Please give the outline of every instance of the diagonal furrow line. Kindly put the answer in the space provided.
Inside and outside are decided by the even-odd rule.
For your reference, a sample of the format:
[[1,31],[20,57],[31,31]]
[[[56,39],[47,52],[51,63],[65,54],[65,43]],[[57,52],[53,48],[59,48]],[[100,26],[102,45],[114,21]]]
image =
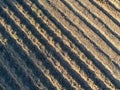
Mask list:
[[[13,75],[14,75],[15,78],[17,76],[15,75],[16,72],[18,78],[16,78],[17,82],[18,80],[20,84],[23,85],[21,86],[22,90],[25,88],[22,86],[27,85],[25,84],[30,85],[27,83],[32,83],[33,85],[33,86],[31,84],[30,87],[32,90],[32,86],[35,90],[36,87],[36,90],[38,90],[36,85],[37,85],[37,83],[38,83],[42,86],[39,88],[44,88],[44,87],[41,82],[39,83],[38,80],[40,79],[37,79],[37,81],[35,80],[36,78],[30,70],[28,72],[28,67],[26,67],[26,65],[22,59],[20,57],[13,49],[12,47],[7,44],[6,43],[5,47],[7,54],[7,55],[11,56],[9,58],[7,57],[8,58],[3,61],[5,64],[6,65],[9,67],[10,67],[11,70],[10,70],[13,74],[14,73]],[[18,70],[22,70],[22,72],[24,74],[18,74],[21,73],[21,71]],[[11,69],[15,68],[15,71],[15,73],[14,72],[12,71],[14,71],[14,70]],[[22,80],[22,83],[21,80],[19,81],[19,78],[23,79]],[[17,59],[14,58],[18,57],[17,58]],[[34,84],[35,84],[36,84],[35,87]],[[27,77],[29,78],[26,78]],[[27,82],[28,81],[30,82]]]
[[[63,38],[67,36],[63,36],[63,35],[61,36],[61,33],[60,30],[57,31],[57,28],[54,27],[51,27],[52,28],[55,28],[53,29],[54,31],[53,32],[58,32],[58,33],[56,33],[59,37],[63,37],[61,38],[64,41],[64,39],[67,40],[64,43],[66,43],[70,48],[72,44],[72,47],[74,47],[73,49],[71,48],[72,49],[72,51],[77,51],[78,57],[80,55],[81,52],[78,51],[78,48],[75,48],[75,46],[73,45],[73,43],[67,41],[69,41],[69,39],[66,38]],[[43,13],[41,13],[41,11],[36,8],[35,5],[33,7],[32,9],[33,9],[33,11],[35,11],[36,12],[37,11],[38,12],[37,15],[38,15],[38,17],[41,17],[41,19],[43,19],[47,21],[45,22],[47,25],[50,25],[53,26],[52,22],[49,21],[48,19],[46,19],[47,17],[42,17],[43,16],[44,16]],[[31,6],[31,2],[28,2],[28,5]],[[89,66],[90,64],[86,63],[86,62],[88,62],[88,60],[86,61],[85,63]],[[85,57],[83,61],[84,63]],[[68,42],[70,45],[68,45]],[[106,79],[105,79],[105,82],[106,82]],[[89,68],[91,68],[91,66]],[[108,82],[107,85],[108,85]],[[111,86],[111,85],[109,84]],[[47,15],[48,16],[48,15]],[[49,21],[49,22],[48,21]],[[54,29],[55,29],[55,30]],[[59,32],[58,31],[59,31]],[[93,65],[94,66],[94,65]],[[95,68],[94,68],[95,69]],[[96,71],[96,70],[95,70]]]
[[[82,0],[84,1],[76,0],[30,0],[1,0],[0,3],[0,73],[0,89],[11,90],[15,89],[20,90],[82,90],[97,90],[101,89],[109,90],[120,89],[120,67],[119,62],[120,56],[120,46],[119,48],[120,40],[120,27],[119,16],[120,16],[118,3],[119,4],[120,0],[107,1],[100,2],[96,0]],[[4,76],[4,72],[6,75]]]
[[[102,53],[104,53],[105,52],[106,54],[108,54],[109,57],[114,61],[115,60],[115,62],[119,62],[119,55],[116,54],[116,53],[114,53],[113,51],[110,51],[108,52],[108,50],[110,50],[110,49],[106,49],[108,46],[106,46],[106,44],[104,44],[106,42],[102,43],[102,41],[100,42],[99,41],[94,41],[95,39],[100,40],[100,39],[97,39],[97,37],[94,37],[95,35],[93,36],[92,37],[94,37],[94,38],[91,39],[99,46],[99,45],[102,45],[100,46],[101,49],[103,49],[103,52]],[[89,32],[89,29],[88,32],[86,32],[86,35],[88,35],[91,36],[89,35],[90,32]],[[84,29],[83,31],[85,31]],[[84,26],[87,27],[87,26]],[[103,47],[103,46],[105,46]],[[96,31],[97,32],[97,31]],[[89,32],[89,33],[88,32]],[[90,37],[91,38],[91,37]],[[107,40],[107,39],[106,39]],[[119,42],[119,41],[118,41]],[[95,44],[94,44],[95,45]],[[118,44],[119,45],[119,44]],[[102,47],[101,47],[102,46]],[[118,57],[118,58],[117,57]],[[110,60],[110,59],[109,60]]]
[[[27,66],[28,67],[32,69],[30,70],[32,70],[34,74],[38,77],[39,77],[43,84],[49,88],[53,89],[54,90],[54,88],[50,83],[48,79],[43,75],[45,74],[41,72],[38,68],[39,67],[36,67],[33,61],[29,58],[28,54],[29,50],[26,54],[25,50],[24,52],[23,49],[11,38],[7,32],[6,33],[4,28],[3,27],[3,32],[1,32],[3,36],[11,40],[8,40],[8,43],[11,47],[12,45],[14,49],[17,53],[18,51],[18,53],[25,62]],[[47,82],[44,82],[45,79]],[[21,45],[22,45],[22,44],[21,43]],[[31,66],[32,66],[33,67],[31,67]]]
[[[88,14],[89,14],[96,19],[96,17],[99,23],[102,23],[99,25],[98,23],[98,26],[100,26],[101,25],[102,26],[102,24],[103,24],[104,27],[108,30],[109,30],[110,34],[113,34],[115,38],[116,37],[118,40],[120,40],[120,32],[119,29],[120,29],[120,27],[117,26],[117,25],[112,22],[111,20],[109,20],[109,18],[107,18],[107,16],[105,16],[103,13],[100,12],[99,9],[96,8],[96,7],[91,4],[89,2],[86,2],[86,1],[82,2],[80,0],[77,0],[77,2],[79,5],[82,6],[83,8],[87,10]],[[104,15],[103,17],[105,16],[105,18],[102,18],[102,17],[98,16],[98,14],[97,15],[98,11],[102,14],[101,16]],[[92,6],[95,8],[96,11],[92,12]],[[90,5],[90,7],[89,6],[87,7],[86,4],[89,4]],[[107,18],[107,21],[103,19],[106,19]],[[114,30],[115,27],[117,30]],[[89,11],[89,9],[91,10]],[[110,22],[109,24],[108,22]],[[111,26],[111,25],[113,25]],[[96,11],[97,11],[97,12]],[[95,21],[95,20],[94,20]],[[100,28],[100,27],[99,28]]]
[[[45,44],[45,41],[42,41],[42,44],[44,42]],[[34,35],[37,36],[39,37],[39,35]],[[61,60],[58,58],[57,58],[57,59]],[[57,56],[59,57],[58,54]],[[33,31],[32,33],[34,33]],[[47,45],[46,43],[45,45]],[[50,51],[49,49],[48,51]],[[52,53],[52,52],[51,51],[51,53]]]
[[100,3],[99,1],[95,0],[94,0],[94,4],[95,3],[99,6],[103,8],[108,14],[109,12],[109,16],[110,14],[114,19],[118,21],[120,25],[120,12],[115,10],[115,8],[110,5],[112,4],[109,4],[109,2]]
[[101,7],[95,2],[93,0],[89,0],[91,3],[92,4],[101,11],[105,14],[115,23],[120,27],[120,22],[117,20],[105,10]]
[[[44,58],[38,55],[39,53],[41,54],[40,51],[37,50],[36,47],[33,47],[33,45],[32,44],[31,41],[27,40],[27,38],[25,39],[25,37],[24,37],[24,43],[26,43],[29,48],[31,48],[32,51],[32,48],[34,48],[34,51],[33,51],[36,54],[37,58],[41,59],[44,62],[45,66],[50,69],[51,69],[53,75],[54,74],[55,75],[55,73],[57,73],[57,72],[53,72],[54,71],[54,69],[52,69],[52,65],[51,68],[50,68],[50,66],[48,66],[49,65],[46,59],[46,63],[45,63]],[[23,35],[24,34],[19,32],[19,35],[18,36],[20,35],[20,36],[25,36]],[[62,77],[61,77],[61,80],[63,80],[64,81],[64,83],[68,83],[66,81],[64,81],[64,79],[62,79]],[[58,77],[57,79],[60,80],[60,78],[58,76],[55,76],[55,77]],[[64,84],[64,87],[66,84]],[[16,26],[14,25],[14,27]],[[22,35],[20,35],[21,33]],[[67,84],[68,86],[69,84]],[[70,85],[69,88],[70,88]],[[62,82],[60,81],[62,83]],[[34,27],[33,28],[34,28]],[[37,35],[38,36],[38,35]],[[29,41],[29,42],[28,42]],[[26,42],[27,42],[27,43]],[[42,43],[43,43],[43,42]],[[30,43],[31,43],[31,44]]]
[[[61,28],[61,26],[63,31],[64,30],[63,32],[66,33],[65,30],[64,26],[63,28],[60,23],[58,25],[58,22],[52,17],[51,16],[41,5],[40,7],[40,3],[38,6],[40,9],[44,9],[45,10],[43,10],[45,14],[49,16],[51,20],[57,23],[57,27]],[[74,43],[76,43],[75,40],[74,38]],[[90,59],[94,60],[94,56],[93,58]],[[92,56],[90,53],[90,58]],[[88,50],[83,51],[86,52]],[[112,80],[111,76],[110,74],[110,77]],[[83,49],[84,48],[80,49],[83,50]],[[85,55],[88,56],[88,55],[89,54]],[[72,38],[74,37],[69,37]],[[107,69],[106,71],[108,71]],[[70,33],[69,34],[70,36]],[[68,35],[67,34],[67,36],[68,36]],[[78,43],[77,44],[78,46]],[[83,45],[83,47],[84,47],[84,46]],[[104,72],[105,72],[105,71],[104,70]],[[109,75],[108,74],[108,76],[109,76]],[[113,76],[112,75],[112,77],[113,77]],[[116,82],[116,84],[117,84],[117,83]]]
[[[30,31],[26,29],[28,28],[24,27],[24,30],[22,30],[23,26],[23,24],[21,28],[20,23],[21,22],[17,22],[17,24],[21,29],[29,38],[30,39],[33,41],[33,44],[35,41],[38,42],[40,41],[36,41],[37,39],[36,40],[32,34],[30,34]],[[11,18],[15,21],[16,20],[17,21],[21,21],[19,19],[12,14]],[[38,46],[40,44],[38,43],[34,44],[37,45]],[[42,51],[41,49],[43,48],[40,48],[40,51]],[[44,54],[46,53],[44,52],[43,52]],[[40,46],[39,47],[43,47],[41,46]],[[8,9],[7,11],[9,11]],[[28,33],[29,31],[29,35]],[[46,50],[42,50],[44,51]],[[14,18],[13,19],[13,17],[14,17]]]
[[112,49],[118,54],[119,54],[119,50],[110,43],[101,33],[100,35],[100,32],[95,29],[97,28],[95,28],[89,23],[84,19],[82,18],[84,17],[82,17],[76,12],[71,8],[73,7],[70,7],[65,1],[62,3],[66,3],[64,4],[69,7],[71,11],[72,10],[75,14],[76,15],[81,19],[81,20],[85,22],[86,25],[87,23],[87,27],[88,25],[91,29],[92,30],[98,35],[100,36],[98,37],[101,37],[106,43],[107,41],[107,45],[111,47],[111,49]]
[[120,6],[120,1],[116,0],[109,0],[106,2],[116,10],[114,11],[116,11],[120,12],[120,8],[119,4]]
[[[56,36],[51,34],[52,32],[49,31],[49,32],[52,36]],[[47,25],[43,25],[41,26],[45,26]],[[56,39],[55,41],[57,41]],[[31,12],[32,12],[32,11],[31,10]],[[36,16],[35,15],[35,17],[36,17]],[[38,19],[37,18],[37,20],[38,20]],[[47,29],[46,28],[46,30],[47,30]],[[62,44],[62,46],[63,46],[63,45]]]

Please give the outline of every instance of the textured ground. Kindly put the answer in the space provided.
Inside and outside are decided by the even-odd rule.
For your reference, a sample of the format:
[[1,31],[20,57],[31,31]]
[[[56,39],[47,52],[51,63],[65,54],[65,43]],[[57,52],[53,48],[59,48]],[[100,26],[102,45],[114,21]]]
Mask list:
[[116,90],[120,89],[120,0],[0,0],[0,88],[3,90],[64,90]]

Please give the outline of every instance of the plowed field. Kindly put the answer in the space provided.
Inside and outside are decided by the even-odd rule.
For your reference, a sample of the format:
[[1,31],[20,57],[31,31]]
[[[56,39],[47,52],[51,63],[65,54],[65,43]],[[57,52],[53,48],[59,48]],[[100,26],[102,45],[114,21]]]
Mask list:
[[119,90],[120,88],[120,0],[0,0],[0,90]]

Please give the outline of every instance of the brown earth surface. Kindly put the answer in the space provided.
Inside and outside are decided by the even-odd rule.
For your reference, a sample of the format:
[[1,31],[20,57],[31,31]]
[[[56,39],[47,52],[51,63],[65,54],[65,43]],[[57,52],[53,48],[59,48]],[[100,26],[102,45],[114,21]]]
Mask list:
[[0,90],[119,90],[120,88],[120,0],[0,0]]

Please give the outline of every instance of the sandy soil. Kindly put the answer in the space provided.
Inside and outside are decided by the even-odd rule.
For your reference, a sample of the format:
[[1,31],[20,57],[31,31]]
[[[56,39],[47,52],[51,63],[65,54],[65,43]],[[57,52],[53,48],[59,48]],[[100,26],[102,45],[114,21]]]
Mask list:
[[0,90],[119,90],[120,88],[120,0],[0,0]]

